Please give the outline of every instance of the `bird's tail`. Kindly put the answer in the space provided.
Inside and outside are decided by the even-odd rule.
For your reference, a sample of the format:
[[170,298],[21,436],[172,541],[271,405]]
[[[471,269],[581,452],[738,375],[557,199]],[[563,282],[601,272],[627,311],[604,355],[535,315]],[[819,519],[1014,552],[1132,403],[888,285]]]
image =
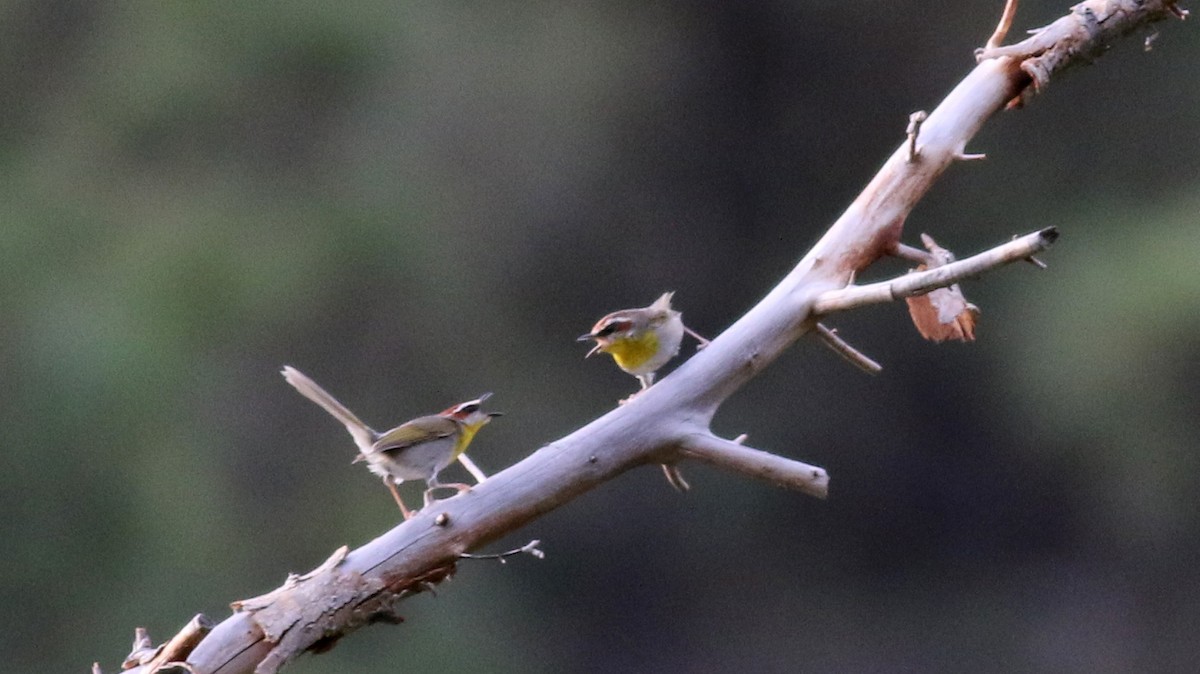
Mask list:
[[298,392],[323,408],[342,423],[354,438],[356,444],[362,452],[366,453],[374,443],[378,434],[363,422],[347,408],[315,382],[298,370],[290,366],[285,366],[281,372],[287,382],[293,386]]

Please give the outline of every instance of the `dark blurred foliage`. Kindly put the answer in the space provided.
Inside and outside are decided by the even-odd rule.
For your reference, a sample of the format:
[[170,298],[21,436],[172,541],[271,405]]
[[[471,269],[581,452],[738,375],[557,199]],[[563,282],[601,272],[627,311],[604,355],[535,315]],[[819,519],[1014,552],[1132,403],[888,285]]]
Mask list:
[[[607,310],[644,304],[670,288],[693,328],[716,335],[781,278],[900,142],[909,111],[931,107],[970,69],[1002,3],[668,2],[285,3],[37,1],[0,4],[0,422],[3,434],[0,652],[5,672],[85,671],[94,659],[115,670],[138,624],[165,639],[199,610],[221,620],[231,600],[260,593],[322,561],[338,544],[360,545],[397,521],[388,493],[357,465],[346,432],[277,376],[285,362],[305,370],[379,428],[491,389],[505,417],[480,435],[472,455],[495,472],[608,409],[637,383],[571,340]],[[298,661],[295,672],[487,671],[1189,671],[1199,655],[1200,271],[1200,124],[1199,34],[1186,24],[1165,26],[1149,53],[1138,36],[1053,85],[1029,110],[999,115],[970,147],[990,159],[953,168],[909,220],[908,241],[924,230],[962,255],[1048,224],[1064,232],[1046,271],[1011,267],[965,287],[984,312],[977,344],[925,344],[897,304],[836,319],[841,332],[887,367],[869,378],[804,341],[722,408],[716,430],[830,469],[832,494],[826,503],[690,465],[693,493],[678,496],[654,469],[637,470],[537,521],[508,542],[542,538],[547,559],[467,564],[441,593],[405,602],[405,626],[364,630],[328,654]],[[1021,29],[1054,20],[1067,6],[1026,2]]]

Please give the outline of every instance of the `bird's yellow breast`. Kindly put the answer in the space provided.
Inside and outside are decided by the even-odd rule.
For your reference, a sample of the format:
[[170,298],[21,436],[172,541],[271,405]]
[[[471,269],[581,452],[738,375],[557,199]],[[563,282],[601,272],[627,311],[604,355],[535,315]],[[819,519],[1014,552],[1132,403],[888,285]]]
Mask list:
[[487,423],[487,419],[474,424],[462,424],[458,439],[454,449],[454,458],[456,458],[464,452],[473,439],[473,438],[480,428]]
[[618,366],[627,371],[636,370],[646,363],[657,354],[659,347],[659,340],[654,330],[648,330],[640,336],[615,340],[600,349],[611,354]]

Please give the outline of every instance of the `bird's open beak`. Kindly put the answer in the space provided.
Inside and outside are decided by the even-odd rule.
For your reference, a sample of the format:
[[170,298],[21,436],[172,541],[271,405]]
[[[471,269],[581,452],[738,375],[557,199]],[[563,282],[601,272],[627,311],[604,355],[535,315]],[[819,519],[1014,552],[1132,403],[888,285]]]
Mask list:
[[[585,355],[585,359],[591,356],[601,349],[602,344],[598,341],[589,352]],[[595,339],[595,336],[591,333],[578,336],[577,341],[582,342]]]
[[491,412],[486,415],[490,418],[503,416],[503,413],[497,412]]

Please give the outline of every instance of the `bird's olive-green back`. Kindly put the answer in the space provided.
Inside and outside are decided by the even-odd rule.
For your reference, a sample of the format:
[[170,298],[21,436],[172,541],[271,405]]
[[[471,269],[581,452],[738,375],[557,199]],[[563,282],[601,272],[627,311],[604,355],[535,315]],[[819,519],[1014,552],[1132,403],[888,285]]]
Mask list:
[[431,415],[414,419],[403,424],[382,434],[373,446],[373,451],[386,452],[401,450],[425,442],[450,436],[457,432],[457,425],[455,421],[436,415]]

